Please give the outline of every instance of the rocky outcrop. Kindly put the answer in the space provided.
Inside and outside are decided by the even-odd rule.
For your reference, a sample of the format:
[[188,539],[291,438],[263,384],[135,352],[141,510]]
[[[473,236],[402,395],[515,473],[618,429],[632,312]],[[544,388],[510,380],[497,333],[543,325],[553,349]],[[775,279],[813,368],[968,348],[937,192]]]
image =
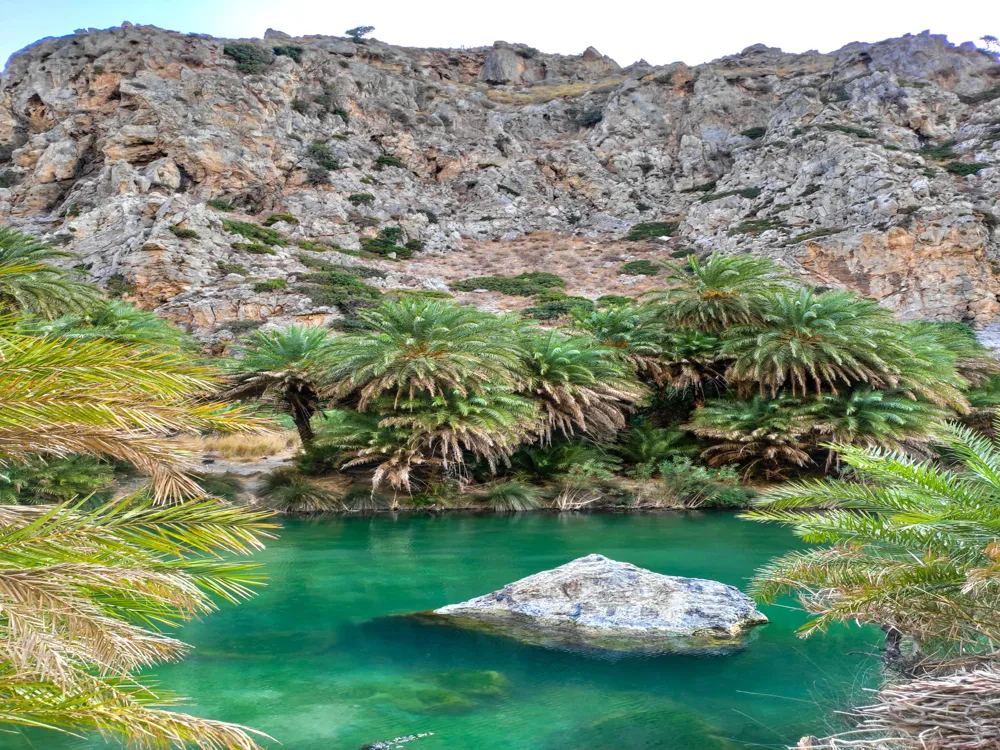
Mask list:
[[719,653],[739,647],[750,628],[768,621],[752,600],[734,587],[710,580],[667,576],[593,554],[504,586],[499,590],[459,604],[450,605],[434,610],[433,615],[445,623],[502,634],[523,641],[548,645],[576,646],[626,652],[670,651]]
[[[634,64],[624,69],[592,48],[577,56],[549,55],[513,42],[462,50],[414,49],[326,36],[292,37],[271,29],[264,40],[241,40],[262,52],[263,63],[243,69],[225,40],[129,25],[38,42],[10,59],[0,86],[0,220],[64,244],[94,279],[191,327],[208,339],[224,337],[240,321],[329,321],[340,313],[299,293],[296,280],[308,272],[297,243],[318,241],[345,249],[334,262],[356,266],[362,242],[388,227],[417,250],[417,260],[364,259],[387,274],[381,285],[439,290],[442,278],[421,275],[420,258],[446,256],[484,273],[512,243],[540,237],[594,247],[572,259],[571,268],[602,272],[599,248],[614,247],[620,259],[712,251],[769,254],[813,284],[862,290],[910,318],[966,321],[984,329],[1000,321],[1000,64],[985,52],[928,33],[821,53],[789,54],[759,44],[702,66]],[[292,215],[298,223],[276,223],[286,243],[249,255],[223,220],[261,222],[273,213]],[[677,223],[669,237],[621,243],[631,225],[651,222]],[[628,293],[617,283],[608,289],[570,288],[571,294]],[[470,296],[473,302],[504,306],[518,301]],[[280,278],[290,282],[283,290],[259,283]],[[177,237],[176,226],[193,230],[197,236]]]

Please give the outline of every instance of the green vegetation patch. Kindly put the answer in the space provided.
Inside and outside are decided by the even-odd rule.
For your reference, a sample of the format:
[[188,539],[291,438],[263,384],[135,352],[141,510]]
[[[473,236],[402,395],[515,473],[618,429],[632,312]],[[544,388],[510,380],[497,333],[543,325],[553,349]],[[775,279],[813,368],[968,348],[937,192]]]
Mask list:
[[868,130],[840,124],[823,124],[820,127],[828,131],[839,132],[856,136],[865,139],[875,139],[875,134]]
[[770,230],[779,229],[786,226],[784,222],[776,218],[769,218],[765,219],[758,219],[743,221],[734,229],[729,231],[729,237],[738,234],[748,234],[755,235]]
[[966,104],[974,105],[994,100],[1000,98],[1000,85],[999,85],[985,91],[969,95],[959,95],[960,100]]
[[380,171],[388,167],[405,168],[405,164],[400,159],[393,155],[389,154],[382,154],[374,161],[374,166],[376,170]]
[[276,213],[270,215],[262,226],[269,227],[278,222],[283,222],[296,225],[300,223],[298,219],[294,216],[286,213]]
[[534,304],[521,311],[523,317],[539,320],[553,320],[570,316],[576,313],[585,314],[594,310],[595,306],[594,302],[584,297],[566,295],[559,293],[549,292],[539,295]]
[[329,146],[325,143],[316,141],[310,144],[307,150],[309,157],[319,166],[327,170],[339,170],[342,166],[339,160],[333,154]]
[[921,156],[935,160],[943,161],[951,159],[958,159],[962,155],[952,149],[955,144],[955,140],[950,140],[939,144],[929,144],[922,147],[919,152]]
[[369,205],[373,203],[375,198],[373,194],[369,193],[355,193],[348,196],[347,200],[354,205]]
[[292,59],[297,63],[301,63],[302,52],[304,51],[302,47],[290,45],[278,45],[271,48],[275,56],[286,56]]
[[273,52],[257,44],[245,42],[232,42],[225,45],[223,51],[224,55],[234,60],[239,71],[246,74],[257,74],[262,72],[271,62],[273,58]]
[[197,231],[181,227],[178,225],[174,225],[170,227],[170,231],[176,236],[181,239],[193,239],[198,237]]
[[259,292],[268,292],[282,290],[286,289],[288,285],[286,279],[282,278],[275,278],[259,282],[254,285],[254,291]]
[[597,306],[602,308],[626,306],[634,304],[636,300],[634,298],[622,295],[603,295],[596,300]]
[[513,277],[503,276],[492,276],[474,277],[453,283],[449,286],[455,291],[470,292],[482,289],[501,293],[513,296],[532,296],[543,293],[551,289],[565,287],[565,281],[557,275],[545,272],[528,272]]
[[712,181],[700,184],[680,191],[682,193],[687,193],[704,192],[706,193],[714,191],[717,185],[717,181]]
[[248,239],[268,245],[285,246],[287,241],[280,232],[248,222],[227,219],[223,219],[223,226],[224,230],[231,233],[238,234]]
[[214,198],[206,201],[206,205],[216,210],[227,212],[237,211],[237,207],[231,202],[227,200],[219,198]]
[[674,221],[669,222],[661,222],[641,223],[632,226],[624,238],[625,240],[634,241],[650,238],[664,237],[673,235],[679,227],[680,222]]
[[248,253],[258,255],[275,255],[276,253],[274,249],[267,245],[260,243],[235,242],[230,245],[235,249],[240,250]]
[[249,272],[246,266],[240,263],[220,261],[217,264],[218,269],[225,274],[232,274],[247,275]]
[[983,169],[993,166],[987,163],[974,163],[951,162],[944,165],[944,169],[950,173],[962,176],[966,176],[974,174]]
[[840,233],[845,230],[838,228],[827,228],[825,229],[819,229],[793,236],[783,244],[787,245],[791,245],[808,240],[824,237]]
[[637,275],[654,276],[658,275],[661,269],[661,265],[649,260],[644,259],[624,263],[619,270],[619,274],[630,275]]
[[755,140],[762,138],[767,133],[767,128],[758,126],[742,131],[740,135]]

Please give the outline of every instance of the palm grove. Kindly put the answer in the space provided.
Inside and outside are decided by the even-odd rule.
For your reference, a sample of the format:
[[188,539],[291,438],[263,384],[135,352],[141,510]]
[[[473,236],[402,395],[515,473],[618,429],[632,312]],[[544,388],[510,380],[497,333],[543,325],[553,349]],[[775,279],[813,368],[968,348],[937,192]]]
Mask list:
[[[996,362],[961,325],[897,322],[889,311],[851,293],[805,288],[764,258],[714,255],[669,267],[665,288],[640,301],[623,299],[573,309],[554,324],[514,315],[496,315],[425,295],[388,295],[359,309],[348,332],[297,326],[247,335],[222,362],[199,364],[185,335],[157,317],[110,299],[51,264],[61,253],[20,233],[0,229],[0,340],[4,406],[0,411],[7,501],[0,526],[5,720],[9,723],[122,734],[152,746],[255,747],[250,730],[163,710],[171,701],[128,676],[135,669],[183,655],[185,646],[158,630],[211,609],[218,596],[233,602],[250,594],[257,579],[251,565],[218,556],[257,549],[271,528],[265,514],[209,498],[170,436],[265,429],[261,414],[288,415],[303,444],[295,466],[268,476],[263,493],[271,508],[293,513],[404,504],[416,507],[477,506],[501,510],[584,507],[597,500],[635,508],[669,498],[674,505],[746,507],[754,494],[739,481],[788,481],[755,502],[752,518],[787,524],[823,547],[775,561],[754,583],[762,599],[795,592],[814,617],[806,634],[837,620],[859,620],[886,629],[890,651],[911,643],[943,660],[990,653],[998,635],[988,613],[997,606],[995,547],[1000,458],[986,434],[1000,391]],[[150,491],[124,499],[28,507],[85,494],[88,476],[110,461],[150,475]],[[349,478],[353,489],[333,493],[318,478],[327,473]],[[41,496],[26,489],[41,484],[62,489]],[[78,478],[59,484],[59,465]]]

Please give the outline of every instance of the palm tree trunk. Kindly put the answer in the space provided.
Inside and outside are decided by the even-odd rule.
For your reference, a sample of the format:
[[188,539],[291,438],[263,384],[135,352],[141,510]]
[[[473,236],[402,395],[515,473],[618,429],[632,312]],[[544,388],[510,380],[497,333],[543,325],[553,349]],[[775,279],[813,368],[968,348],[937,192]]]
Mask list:
[[315,412],[315,408],[312,404],[308,395],[293,391],[287,395],[287,401],[290,413],[294,422],[303,447],[309,447],[314,440],[315,434],[311,426],[311,418]]

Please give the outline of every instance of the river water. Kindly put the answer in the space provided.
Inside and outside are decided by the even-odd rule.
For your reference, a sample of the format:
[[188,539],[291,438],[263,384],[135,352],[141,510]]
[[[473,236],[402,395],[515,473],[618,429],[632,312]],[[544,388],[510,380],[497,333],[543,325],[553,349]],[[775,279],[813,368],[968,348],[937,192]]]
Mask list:
[[[804,642],[793,634],[806,615],[788,605],[762,608],[771,620],[742,652],[723,656],[668,655],[612,659],[522,645],[486,635],[424,625],[391,615],[426,610],[486,593],[521,577],[596,552],[666,574],[712,578],[744,588],[749,575],[772,556],[802,545],[786,530],[742,521],[728,514],[526,515],[503,516],[413,516],[290,521],[259,559],[265,566],[270,583],[255,600],[183,627],[179,636],[197,649],[180,664],[159,667],[154,675],[163,687],[192,697],[191,712],[252,726],[281,741],[264,745],[295,750],[356,750],[365,743],[418,733],[434,733],[404,746],[405,750],[713,750],[786,746],[805,734],[823,734],[831,713],[877,681],[877,631],[843,627]],[[30,736],[0,736],[0,750],[77,750],[112,747],[99,738],[77,739],[32,732]]]

